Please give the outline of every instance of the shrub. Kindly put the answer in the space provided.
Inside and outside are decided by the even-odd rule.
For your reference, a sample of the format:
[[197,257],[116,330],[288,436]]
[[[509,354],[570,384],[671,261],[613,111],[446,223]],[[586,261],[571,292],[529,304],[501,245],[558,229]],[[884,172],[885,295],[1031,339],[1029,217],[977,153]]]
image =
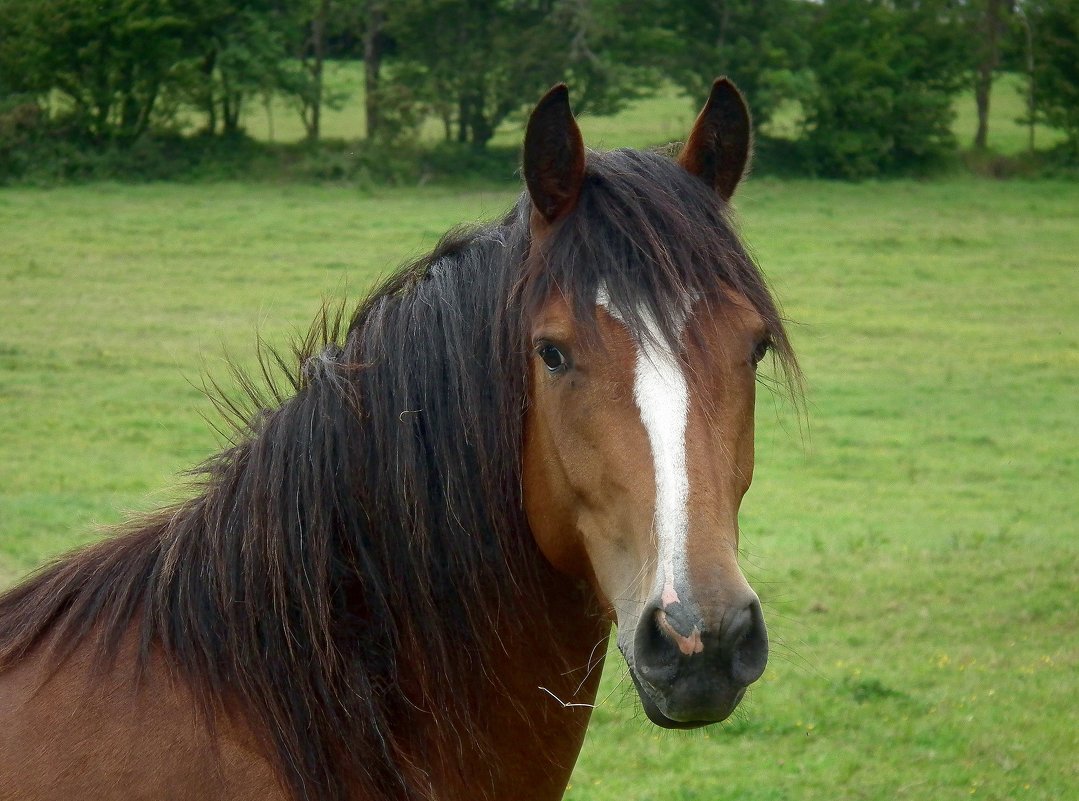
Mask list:
[[1023,5],[1032,30],[1033,46],[1035,116],[1036,120],[1063,131],[1066,139],[1063,155],[1079,159],[1079,0],[1034,0]]
[[943,2],[914,3],[909,6],[877,0],[824,0],[811,35],[813,81],[802,102],[806,112],[804,148],[817,173],[830,177],[861,178],[883,173],[908,172],[927,168],[955,149],[951,99],[960,88],[966,61],[956,19],[949,17]]

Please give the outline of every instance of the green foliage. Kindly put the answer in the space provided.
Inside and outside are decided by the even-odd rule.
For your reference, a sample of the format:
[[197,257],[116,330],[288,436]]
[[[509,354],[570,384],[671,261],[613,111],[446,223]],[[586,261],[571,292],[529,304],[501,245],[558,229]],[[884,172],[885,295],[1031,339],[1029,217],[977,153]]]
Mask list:
[[[474,147],[519,146],[519,127],[531,103],[558,80],[572,84],[574,109],[586,118],[616,114],[638,100],[674,87],[689,99],[685,113],[698,108],[716,74],[731,75],[750,100],[763,160],[786,171],[850,178],[926,171],[957,149],[951,121],[955,98],[974,70],[980,112],[978,142],[985,145],[988,96],[996,63],[1019,64],[1014,33],[999,16],[1001,0],[582,0],[363,0],[185,0],[0,0],[0,154],[0,178],[39,172],[32,159],[52,149],[60,160],[55,175],[85,175],[125,161],[114,153],[145,137],[220,135],[239,140],[249,124],[253,136],[266,118],[266,138],[340,136],[349,128],[372,139],[367,149],[396,147],[417,153],[434,138]],[[1078,0],[1032,0],[1021,5],[1036,30],[1036,120],[1065,132],[1071,154],[1079,152]],[[343,92],[336,78],[342,70],[355,70],[355,81]],[[330,54],[363,55],[364,62],[332,64]],[[681,138],[689,127],[679,125],[650,144]],[[368,126],[340,124],[348,101],[347,113]],[[342,164],[332,146],[323,161]],[[668,122],[684,115],[663,105]],[[978,156],[982,163],[997,158],[991,151]]]
[[55,89],[69,101],[68,118],[73,131],[99,142],[132,142],[149,128],[158,99],[184,49],[185,40],[191,25],[172,0],[1,0],[0,18],[4,18],[7,30],[0,41],[0,75],[6,75],[6,91],[27,93],[42,97]]
[[[437,112],[442,118],[447,131],[451,125],[452,106],[448,103],[441,103],[436,100],[424,101],[426,77],[425,71],[404,63],[396,71],[395,79],[380,82],[374,93],[374,105],[378,110],[378,123],[373,132],[373,137],[382,144],[414,144],[419,137],[421,128],[432,112]],[[444,138],[450,138],[448,132]]]
[[5,168],[5,163],[16,153],[30,148],[39,141],[47,126],[47,116],[32,96],[9,95],[5,98],[0,98],[0,177],[11,172]]
[[1079,0],[1026,0],[1022,5],[1032,29],[1034,45],[1034,96],[1037,119],[1065,133],[1067,147],[1072,158],[1079,158]]
[[947,0],[901,3],[884,0],[824,0],[810,30],[813,83],[803,100],[805,111],[805,153],[820,175],[858,179],[878,174],[923,169],[956,147],[951,129],[952,113],[951,98],[960,88],[968,60],[962,46],[959,16],[950,14]]
[[[0,104],[0,184],[47,185],[113,179],[131,182],[158,180],[213,182],[236,179],[260,182],[339,182],[364,187],[469,181],[516,182],[521,136],[520,121],[508,121],[484,150],[443,140],[437,125],[429,120],[425,129],[404,140],[356,140],[363,128],[361,92],[355,87],[360,75],[355,63],[328,63],[328,90],[350,94],[347,108],[326,112],[323,128],[334,135],[316,144],[309,143],[298,116],[291,115],[287,98],[276,98],[276,110],[247,106],[241,125],[252,134],[231,137],[155,132],[126,147],[101,147],[85,141],[72,141],[31,99],[12,97],[6,106]],[[600,147],[652,147],[685,138],[696,112],[673,86],[655,96],[636,101],[613,117],[584,116],[579,119],[587,143]],[[966,154],[966,167],[977,174],[1006,177],[1075,173],[1074,166],[1059,165],[1044,153],[1024,154],[1026,131],[1015,123],[1023,102],[1015,90],[1021,81],[1020,76],[1006,76],[998,82],[992,112],[992,152]],[[760,136],[755,147],[754,175],[805,175],[808,163],[800,141]],[[956,120],[957,132],[973,128],[973,105],[969,94],[956,98],[955,108],[968,113]],[[1039,143],[1052,144],[1055,131],[1039,126]],[[794,128],[797,122],[784,120],[784,128]]]
[[388,82],[407,85],[415,98],[443,121],[445,137],[484,148],[504,119],[533,103],[551,84],[564,80],[574,85],[574,104],[578,112],[612,113],[634,97],[654,76],[624,57],[632,47],[626,40],[627,29],[617,16],[617,3],[601,0],[586,2],[515,3],[504,0],[409,0],[394,4],[386,26],[396,45],[395,60],[403,65],[387,75]]
[[290,110],[296,113],[312,137],[316,132],[315,118],[324,104],[335,107],[343,101],[341,94],[325,91],[321,77],[322,61],[312,62],[311,24],[314,5],[306,0],[230,0],[226,2],[198,2],[188,5],[187,12],[193,31],[187,56],[176,66],[175,79],[170,86],[170,103],[180,117],[185,109],[197,109],[203,116],[200,132],[235,136],[241,132],[246,111],[252,104],[270,105],[274,98],[286,98]]
[[769,123],[783,102],[801,95],[808,78],[808,42],[806,36],[813,7],[802,0],[702,0],[654,0],[643,4],[633,4],[640,29],[649,32],[648,21],[662,20],[663,24],[650,31],[650,40],[642,50],[645,59],[655,59],[663,71],[696,106],[700,104],[717,76],[729,76],[751,100],[754,124],[758,131]]
[[244,104],[253,98],[266,98],[277,92],[303,93],[307,86],[296,64],[282,58],[286,52],[289,32],[294,29],[293,20],[275,11],[272,3],[222,2],[194,3],[189,12],[194,33],[187,57],[176,66],[176,79],[171,86],[173,103],[176,107],[189,106],[201,110],[205,116],[205,133],[239,134]]
[[228,2],[161,0],[0,0],[0,15],[8,25],[0,41],[0,94],[27,93],[43,100],[58,92],[63,99],[61,115],[74,133],[106,147],[128,146],[151,128],[168,129],[187,107],[198,109],[206,116],[203,131],[237,135],[245,104],[253,99],[266,99],[276,94],[290,96],[303,110],[320,101],[319,83],[298,59],[307,52],[306,30],[311,10],[303,0],[278,3],[271,0],[232,0]]

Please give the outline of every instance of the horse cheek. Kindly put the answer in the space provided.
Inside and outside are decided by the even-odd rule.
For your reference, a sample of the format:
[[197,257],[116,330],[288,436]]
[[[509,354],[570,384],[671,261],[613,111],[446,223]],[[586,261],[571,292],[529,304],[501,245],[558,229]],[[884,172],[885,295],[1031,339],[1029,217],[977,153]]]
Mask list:
[[556,570],[568,575],[584,578],[589,575],[587,554],[577,534],[572,515],[573,494],[555,446],[553,433],[543,418],[543,411],[534,404],[528,413],[525,422],[522,473],[524,508],[531,532],[542,555]]

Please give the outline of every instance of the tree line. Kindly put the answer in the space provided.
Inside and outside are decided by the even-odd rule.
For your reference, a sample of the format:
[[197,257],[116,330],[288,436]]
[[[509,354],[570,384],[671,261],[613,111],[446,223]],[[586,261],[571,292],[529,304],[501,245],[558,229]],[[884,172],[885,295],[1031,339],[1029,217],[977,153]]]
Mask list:
[[311,141],[320,139],[322,111],[342,101],[323,80],[328,60],[347,60],[363,71],[367,138],[382,144],[414,137],[423,120],[439,119],[445,139],[484,149],[501,123],[560,79],[572,84],[577,111],[612,114],[633,100],[672,84],[693,100],[703,97],[713,76],[726,73],[750,98],[760,133],[778,116],[798,107],[797,153],[819,174],[857,177],[918,166],[956,149],[950,123],[955,93],[973,89],[980,115],[972,146],[985,149],[993,76],[1003,68],[1027,76],[1027,117],[1063,131],[1068,148],[1079,154],[1079,0],[485,0],[0,0],[0,143],[42,129],[95,146],[123,148],[156,131],[176,130],[181,121],[203,136],[228,137],[241,134],[244,109],[284,98],[296,110]]

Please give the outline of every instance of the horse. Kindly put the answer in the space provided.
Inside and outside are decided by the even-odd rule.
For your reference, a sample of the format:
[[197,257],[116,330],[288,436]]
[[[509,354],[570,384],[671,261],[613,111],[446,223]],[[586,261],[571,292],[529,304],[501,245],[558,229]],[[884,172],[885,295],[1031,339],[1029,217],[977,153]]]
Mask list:
[[563,83],[548,91],[528,119],[523,148],[524,191],[513,208],[495,223],[449,232],[430,254],[404,267],[371,292],[351,317],[325,309],[297,350],[287,381],[244,418],[227,448],[203,464],[194,497],[128,524],[112,536],[59,559],[0,596],[0,798],[365,800],[560,799],[581,748],[612,629],[646,716],[661,728],[692,728],[724,720],[765,668],[769,646],[760,603],[738,566],[738,508],[752,478],[756,368],[768,352],[790,370],[795,360],[776,303],[731,223],[730,200],[746,169],[752,144],[749,111],[734,84],[718,78],[678,157],[637,150],[586,151]]

